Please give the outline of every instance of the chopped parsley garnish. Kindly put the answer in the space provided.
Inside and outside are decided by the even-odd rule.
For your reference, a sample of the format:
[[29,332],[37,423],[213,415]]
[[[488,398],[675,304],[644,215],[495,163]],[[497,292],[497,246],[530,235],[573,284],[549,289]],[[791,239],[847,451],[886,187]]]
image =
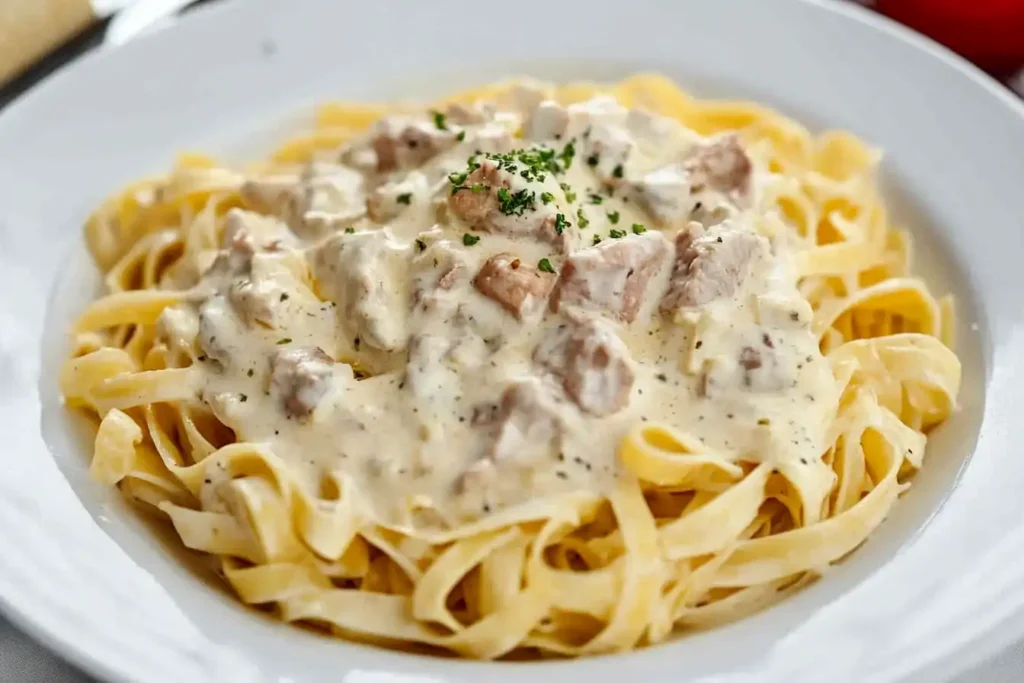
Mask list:
[[482,239],[478,236],[467,233],[462,236],[463,237],[462,241],[465,246],[474,246]]
[[412,197],[412,193],[404,193],[397,196],[397,203],[407,205],[411,204]]
[[554,201],[554,196],[549,192],[543,192],[541,196],[542,203],[546,205]]
[[354,227],[348,227],[343,231],[347,234],[353,234],[355,231]]
[[479,194],[484,192],[490,188],[480,183],[474,183],[469,189],[475,194]]
[[588,227],[590,222],[586,215],[581,207],[577,212],[578,223],[580,228],[584,228]]
[[609,234],[609,236],[616,239],[625,237],[627,232],[615,229],[612,229]]
[[548,258],[542,258],[538,263],[538,269],[541,271],[554,274],[556,272],[554,268],[550,262]]
[[417,239],[416,238],[415,243],[417,247],[420,252],[424,251],[427,247],[426,243],[421,239]]
[[282,345],[287,344],[292,342],[291,338],[286,337],[280,339],[275,343],[278,345]]
[[498,169],[513,174],[517,174],[529,182],[543,182],[546,178],[548,173],[555,174],[563,173],[565,169],[562,164],[565,159],[565,149],[562,156],[557,158],[554,150],[541,147],[533,147],[531,148],[518,149],[507,153],[499,154],[488,153],[484,156],[489,160],[496,163]]
[[569,228],[571,224],[567,221],[563,213],[557,213],[555,220],[555,229],[557,234],[561,235],[568,226]]
[[603,203],[603,197],[599,195],[594,193],[590,193],[588,197],[590,203],[595,205],[599,205]]
[[570,185],[566,183],[560,183],[560,187],[565,194],[566,200],[571,203],[575,202],[577,196]]
[[559,157],[566,171],[570,168],[575,156],[575,152],[574,139],[565,145]]
[[460,142],[464,141],[466,137],[466,132],[467,131],[463,130],[457,134],[456,139]]
[[600,156],[597,154],[593,154],[587,158],[586,162],[588,166],[595,167],[599,164],[600,160]]
[[527,209],[534,209],[536,196],[534,192],[524,189],[511,193],[505,188],[498,189],[499,209],[504,215],[515,216],[522,216]]
[[444,113],[437,111],[433,111],[432,114],[433,120],[435,127],[441,130],[448,130],[446,120],[446,116]]
[[595,245],[599,244],[602,240],[602,239],[599,235],[595,234],[593,237],[592,244]]
[[450,194],[455,195],[460,190],[465,189],[464,183],[468,176],[468,172],[463,172],[461,173],[451,173],[448,177],[449,183],[453,186]]
[[632,226],[632,230],[634,234],[641,234],[646,232],[646,227],[638,223],[634,223]]
[[624,174],[623,164],[619,164],[615,166],[612,174],[614,178],[622,178]]
[[620,214],[617,210],[613,212],[608,212],[607,217],[610,223],[614,225],[618,225],[620,218]]

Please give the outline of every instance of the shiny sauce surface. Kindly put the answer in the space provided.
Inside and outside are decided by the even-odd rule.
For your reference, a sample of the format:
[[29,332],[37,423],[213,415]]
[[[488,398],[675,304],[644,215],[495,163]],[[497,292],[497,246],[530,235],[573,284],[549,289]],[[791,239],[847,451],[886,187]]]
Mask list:
[[190,358],[201,374],[201,399],[240,440],[267,444],[315,495],[332,472],[350,477],[372,515],[389,524],[447,528],[522,502],[571,491],[608,492],[621,471],[616,449],[625,432],[640,421],[670,426],[737,461],[770,463],[826,487],[831,475],[821,460],[837,401],[834,379],[810,329],[811,306],[798,294],[784,222],[762,198],[775,179],[731,135],[704,139],[677,122],[601,98],[563,108],[524,85],[502,101],[385,119],[329,157],[278,175],[250,178],[241,189],[250,211],[234,209],[223,220],[222,245],[194,286],[191,303],[165,310],[157,329],[183,365]]

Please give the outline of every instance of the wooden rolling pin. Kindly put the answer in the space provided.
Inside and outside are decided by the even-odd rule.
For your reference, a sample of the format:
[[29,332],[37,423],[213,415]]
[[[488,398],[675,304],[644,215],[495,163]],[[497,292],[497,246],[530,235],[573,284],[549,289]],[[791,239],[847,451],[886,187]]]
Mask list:
[[0,0],[0,86],[33,64],[46,54],[67,41],[90,25],[96,19],[89,0]]

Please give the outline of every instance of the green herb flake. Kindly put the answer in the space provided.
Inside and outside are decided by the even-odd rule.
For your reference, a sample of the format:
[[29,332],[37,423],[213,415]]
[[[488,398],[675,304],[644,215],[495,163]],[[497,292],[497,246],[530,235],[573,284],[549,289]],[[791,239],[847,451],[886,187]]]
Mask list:
[[567,201],[571,203],[575,202],[577,196],[573,189],[569,184],[565,183],[560,183],[560,187],[563,191],[565,195]]
[[535,202],[536,196],[534,192],[523,189],[511,194],[505,187],[498,190],[499,208],[504,215],[515,216],[522,216],[526,210],[535,208]]
[[575,156],[575,148],[574,141],[569,141],[564,147],[559,157],[566,171],[570,168]]
[[611,224],[616,225],[619,223],[620,217],[620,212],[616,211],[608,212],[607,215],[608,220]]
[[468,176],[468,173],[464,172],[462,173],[455,173],[449,174],[448,179],[451,184],[457,186],[463,184]]
[[343,231],[347,234],[351,234],[355,233],[355,231],[354,227],[348,227]]
[[584,228],[588,227],[590,222],[588,218],[584,212],[583,208],[579,208],[577,212],[578,223],[580,228]]
[[474,183],[469,189],[475,194],[479,194],[484,192],[490,188],[480,183]]
[[612,174],[614,178],[620,179],[623,178],[624,173],[624,169],[622,163],[615,166]]
[[554,195],[549,192],[543,192],[541,195],[541,199],[543,204],[547,205],[554,201]]
[[292,339],[288,337],[286,337],[279,339],[276,343],[277,345],[281,345],[288,344],[292,342]]
[[599,195],[594,193],[589,193],[588,198],[591,204],[598,205],[602,204],[604,199],[603,197]]
[[538,269],[541,271],[553,274],[556,272],[554,268],[550,262],[548,258],[542,258],[538,263]]
[[444,113],[437,111],[433,111],[432,116],[435,127],[440,130],[448,130],[446,120],[446,116]]
[[625,237],[627,233],[624,231],[613,229],[609,232],[609,237],[617,239]]
[[600,156],[597,154],[593,154],[586,159],[587,165],[591,167],[596,167],[600,162]]
[[570,227],[571,225],[566,219],[563,213],[557,213],[555,221],[555,229],[557,234],[561,235],[567,227]]
[[467,131],[463,130],[458,133],[456,137],[457,141],[461,142],[465,140],[466,136],[466,132]]
[[646,232],[646,227],[638,223],[634,223],[632,226],[632,230],[634,234],[641,234]]
[[481,237],[467,233],[463,235],[462,241],[464,245],[468,247],[476,245],[480,241]]
[[397,200],[398,204],[410,205],[412,200],[412,193],[405,193],[398,195]]
[[595,245],[599,244],[602,240],[602,239],[599,235],[595,234],[594,236],[593,234],[592,244]]

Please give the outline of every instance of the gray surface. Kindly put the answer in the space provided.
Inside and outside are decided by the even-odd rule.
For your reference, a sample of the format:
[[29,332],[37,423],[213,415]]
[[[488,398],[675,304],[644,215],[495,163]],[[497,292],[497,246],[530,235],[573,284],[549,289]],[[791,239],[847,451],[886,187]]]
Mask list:
[[[99,683],[51,653],[44,647],[23,634],[0,616],[0,683]],[[98,26],[47,58],[32,70],[0,90],[0,111],[10,101],[71,59],[101,42],[103,26]],[[1018,645],[956,679],[955,683],[1018,683],[1024,679],[1024,643]],[[1020,83],[1024,87],[1024,74]]]

